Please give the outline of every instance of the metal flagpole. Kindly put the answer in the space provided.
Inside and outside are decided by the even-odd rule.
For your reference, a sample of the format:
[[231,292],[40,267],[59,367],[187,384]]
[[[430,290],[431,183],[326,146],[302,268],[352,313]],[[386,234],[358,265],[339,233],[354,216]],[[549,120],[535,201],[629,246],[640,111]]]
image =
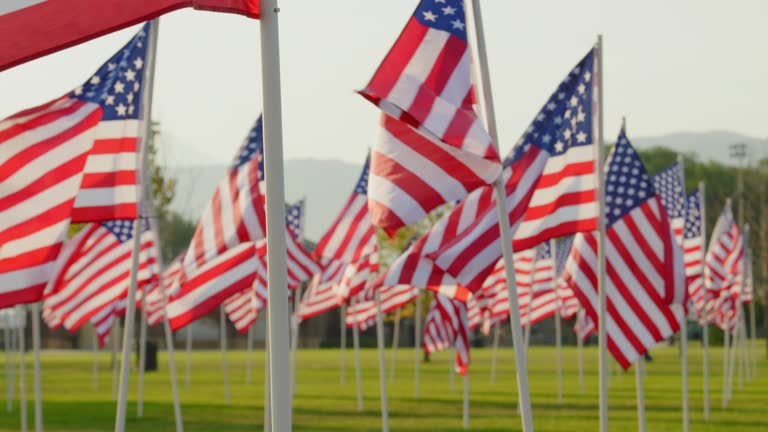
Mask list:
[[377,307],[376,323],[377,343],[379,354],[380,395],[381,403],[382,425],[382,432],[389,432],[389,422],[388,407],[387,390],[386,369],[384,347],[383,314],[382,312],[380,290],[376,290],[375,295],[375,299]]
[[301,289],[301,285],[296,288],[294,295],[294,311],[291,323],[292,336],[291,337],[291,369],[290,380],[291,396],[295,396],[297,377],[296,378],[297,369],[297,352],[299,336],[299,329],[301,322],[298,311],[300,306]]
[[497,358],[499,344],[500,332],[500,325],[494,326],[493,337],[492,355],[491,362],[490,378],[491,384],[495,384],[496,380]]
[[[739,390],[743,390],[744,386],[745,376],[749,376],[750,373],[749,368],[749,364],[747,360],[747,343],[746,324],[746,320],[743,312],[738,330],[740,332],[739,341],[739,368],[738,366],[739,374],[738,376]],[[744,308],[743,303],[740,307]]]
[[7,316],[12,317],[5,323],[4,332],[4,345],[6,356],[5,368],[6,374],[6,402],[7,412],[10,413],[13,411],[13,397],[15,381],[13,376],[12,353],[12,349],[10,337],[12,330],[11,323],[15,321],[15,317],[10,312]]
[[395,377],[396,364],[397,358],[397,353],[399,342],[400,324],[401,312],[401,308],[398,308],[395,313],[395,319],[393,331],[392,348],[391,356],[390,375],[390,381],[393,381]]
[[[513,260],[512,239],[502,175],[494,184],[497,211],[499,218],[499,225],[505,268],[505,272],[507,287],[509,293],[510,325],[514,346],[519,402],[523,432],[533,432],[533,422],[528,381],[527,359],[523,344]],[[477,64],[479,68],[487,127],[494,144],[498,150],[498,137],[493,103],[481,12],[479,0],[472,0],[471,4],[473,24],[475,30],[477,50]]]
[[115,316],[112,329],[112,357],[111,361],[112,365],[112,392],[113,400],[117,400],[119,370],[118,353],[118,346],[120,346],[120,318]]
[[[130,284],[128,289],[120,370],[119,391],[116,411],[115,426],[115,432],[125,432],[131,351],[134,332],[138,266],[141,243],[141,235],[143,231],[143,220],[141,214],[134,222],[132,255]],[[146,89],[143,93],[143,108],[142,119],[144,123],[141,145],[141,180],[142,186],[140,194],[147,190],[147,183],[149,179],[148,158],[149,152],[147,146],[151,135],[152,103],[158,34],[159,20],[154,18],[150,27],[149,42],[147,52],[145,77]],[[138,207],[142,210],[141,202],[147,199],[140,199]]]
[[[751,371],[750,380],[757,378],[757,364],[758,366],[757,355],[758,342],[757,338],[756,315],[755,304],[756,300],[754,280],[752,271],[751,270],[749,276],[753,294],[753,299],[750,303],[750,330],[751,342],[749,346],[750,360],[752,366]],[[750,249],[749,259],[752,264],[752,254]]]
[[[707,296],[705,295],[701,313],[703,348],[703,401],[704,419],[708,421],[710,412],[710,401],[709,390],[710,384],[709,361],[709,319],[707,315]],[[700,182],[698,186],[700,199],[700,210],[702,241],[702,247],[705,248],[707,244],[706,239],[706,209],[705,186],[704,182]],[[704,274],[705,261],[701,260],[701,274]]]
[[191,353],[192,345],[191,322],[186,328],[186,359],[185,382],[185,388],[187,391],[190,389],[191,379]]
[[97,390],[99,386],[99,348],[97,332],[95,326],[93,328],[92,342],[93,360],[93,390]]
[[[581,395],[585,394],[584,377],[583,345],[583,340],[580,334],[576,334],[577,346],[577,361],[578,373],[579,389]],[[585,312],[583,308],[578,311],[579,316],[576,320],[583,320],[583,316]]]
[[563,382],[562,359],[562,340],[561,319],[560,315],[559,310],[555,312],[555,336],[556,340],[557,362],[558,393],[558,402],[561,403],[563,402]]
[[137,417],[143,417],[144,387],[144,379],[146,355],[147,331],[146,296],[143,292],[141,303],[141,311],[140,318],[141,316],[139,343],[139,366],[138,387],[137,410]]
[[[360,355],[359,332],[359,327],[357,321],[355,319],[353,330],[353,344],[355,355],[355,374],[356,378],[357,400],[357,410],[362,413],[363,410],[362,384],[361,375],[361,362]],[[353,297],[352,304],[356,304],[356,298]]]
[[225,403],[230,404],[231,402],[231,396],[230,391],[228,370],[227,355],[227,346],[226,323],[226,315],[224,305],[221,303],[220,308],[219,331],[220,329],[220,347],[222,358],[222,369],[224,389],[225,399]]
[[33,344],[34,366],[34,410],[35,428],[36,432],[43,432],[42,404],[41,381],[41,348],[40,309],[40,303],[35,301],[31,306],[32,340]]
[[534,271],[532,267],[531,272],[531,277],[530,288],[528,298],[528,304],[526,310],[526,324],[524,337],[525,349],[527,350],[529,346],[530,340],[531,330],[532,324],[532,320],[531,313],[532,315],[533,293]]
[[272,432],[271,407],[271,392],[270,369],[270,346],[269,321],[268,316],[269,312],[267,309],[267,316],[265,322],[265,328],[266,332],[265,339],[265,369],[264,386],[265,390],[264,413],[264,432]]
[[467,370],[463,378],[463,410],[462,408],[463,416],[463,429],[469,429],[469,371]]
[[602,35],[598,35],[596,46],[597,54],[597,59],[598,97],[598,152],[596,164],[598,195],[599,204],[598,211],[598,253],[597,266],[598,288],[598,333],[599,355],[599,414],[600,432],[608,432],[608,387],[607,364],[607,338],[606,327],[607,311],[605,242],[606,223],[605,214],[604,170],[603,165],[604,158],[603,83],[604,79],[603,62],[603,50]]
[[638,359],[635,365],[636,387],[637,403],[638,425],[638,432],[646,432],[645,406],[644,396],[643,379],[643,372],[644,360],[642,356],[638,358]]
[[27,379],[26,372],[25,354],[26,348],[25,332],[24,330],[26,326],[26,308],[23,304],[17,307],[17,314],[21,316],[21,320],[16,324],[19,324],[18,329],[18,336],[19,358],[20,363],[19,372],[20,386],[19,386],[21,425],[21,432],[28,432],[28,410],[26,386]]
[[340,363],[340,375],[341,385],[346,383],[346,318],[346,305],[342,305],[339,309],[340,313],[340,350],[341,354]]
[[284,183],[282,137],[282,111],[280,75],[278,14],[277,0],[261,0],[261,14],[260,19],[262,66],[262,93],[264,108],[264,144],[266,196],[269,197],[266,204],[267,236],[269,247],[267,252],[268,270],[268,291],[276,291],[276,295],[271,295],[268,304],[268,318],[273,324],[269,326],[270,338],[271,419],[273,431],[288,432],[292,429],[290,408],[291,404],[290,389],[288,385],[290,372],[287,322],[288,300],[283,291],[287,285],[287,266]]
[[730,352],[729,346],[730,344],[730,328],[726,328],[723,332],[724,333],[723,344],[723,373],[722,396],[722,400],[721,405],[724,410],[727,406],[728,402],[727,397],[727,393],[729,370],[729,364],[728,360]]
[[421,290],[417,289],[417,297],[415,302],[414,321],[414,398],[419,399],[420,381],[420,369],[422,348],[421,345],[421,337],[422,333],[421,326]]
[[246,384],[251,384],[252,380],[252,350],[253,328],[252,324],[247,330],[246,339],[246,373],[245,380]]
[[[680,329],[681,368],[682,382],[682,406],[683,432],[688,432],[690,423],[689,419],[688,382],[688,355],[687,342],[688,338],[687,331],[687,316],[685,310],[685,304],[681,312]],[[687,197],[685,190],[685,165],[682,155],[678,154],[677,160],[681,169],[683,184],[683,195]]]

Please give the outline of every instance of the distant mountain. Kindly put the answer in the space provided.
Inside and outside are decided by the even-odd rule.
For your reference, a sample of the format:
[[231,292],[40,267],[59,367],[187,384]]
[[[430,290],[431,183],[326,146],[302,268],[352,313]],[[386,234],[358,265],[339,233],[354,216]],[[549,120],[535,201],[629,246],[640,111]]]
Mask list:
[[[307,200],[306,237],[310,240],[317,241],[328,228],[353,188],[361,167],[357,165],[337,160],[299,159],[285,161],[286,189],[286,199],[291,202],[305,196]],[[744,141],[748,147],[748,152],[754,160],[768,156],[768,141],[725,131],[715,131],[703,133],[678,133],[655,137],[640,137],[632,138],[633,143],[639,148],[648,148],[658,146],[665,147],[684,153],[696,153],[701,161],[713,160],[725,164],[736,164],[735,160],[730,159],[728,145]],[[176,197],[171,207],[191,220],[197,220],[226,169],[226,165],[189,165],[169,169],[168,174],[178,179]]]
[[652,137],[642,137],[630,138],[633,144],[639,148],[664,147],[686,154],[695,153],[700,161],[705,162],[710,160],[734,166],[738,161],[730,157],[729,145],[737,143],[746,143],[748,158],[754,161],[768,157],[768,139],[752,137],[729,131],[712,131],[699,133],[684,132]]

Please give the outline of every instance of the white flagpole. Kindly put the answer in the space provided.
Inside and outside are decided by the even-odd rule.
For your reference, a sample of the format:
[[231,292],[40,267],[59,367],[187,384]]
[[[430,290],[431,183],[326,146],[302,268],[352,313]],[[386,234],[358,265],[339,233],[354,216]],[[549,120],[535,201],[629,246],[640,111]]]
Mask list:
[[528,304],[526,310],[526,324],[524,338],[525,342],[525,349],[527,350],[529,346],[530,340],[531,330],[532,324],[532,320],[531,313],[532,315],[533,292],[533,288],[534,272],[532,267],[531,272],[531,280],[530,289],[528,297]]
[[[683,432],[688,432],[690,424],[689,418],[688,381],[688,355],[687,342],[688,338],[687,329],[687,316],[684,309],[681,311],[680,330],[681,367],[682,383],[682,406]],[[687,197],[685,190],[685,165],[682,155],[678,154],[677,160],[680,165],[683,183],[683,194]]]
[[[356,319],[353,328],[353,343],[355,355],[355,374],[356,378],[357,400],[357,410],[362,413],[363,410],[362,384],[361,375],[361,362],[360,355],[359,332],[359,327]],[[356,305],[356,298],[353,297],[352,304]]]
[[420,288],[417,292],[417,297],[415,302],[414,321],[414,398],[419,399],[420,383],[420,368],[422,348],[421,345],[421,337],[422,333],[421,324],[421,291]]
[[[709,390],[710,384],[709,361],[709,320],[707,314],[707,296],[705,295],[705,302],[702,308],[702,320],[703,357],[703,401],[704,419],[708,421],[710,412],[710,401]],[[702,239],[702,247],[706,247],[706,209],[705,186],[704,182],[700,182],[698,186],[700,197],[700,207]],[[704,273],[704,260],[701,260],[701,266],[702,276]]]
[[265,339],[265,369],[264,386],[265,390],[264,413],[264,432],[272,432],[271,407],[271,391],[270,368],[270,340],[269,323],[270,321],[268,317],[269,313],[268,309],[265,321],[265,328],[266,332]]
[[[131,353],[134,331],[138,267],[141,243],[141,235],[143,231],[143,220],[140,214],[134,222],[132,255],[130,284],[128,289],[120,370],[119,391],[116,411],[115,426],[115,432],[125,432]],[[154,19],[150,27],[146,58],[145,83],[146,89],[143,93],[143,110],[142,117],[144,129],[141,144],[141,171],[142,195],[146,190],[149,179],[148,158],[149,152],[147,146],[151,135],[152,117],[152,102],[158,34],[158,19]],[[147,200],[140,195],[139,209],[143,211],[141,203]]]
[[301,292],[301,285],[296,288],[294,295],[294,311],[291,323],[292,336],[291,337],[291,370],[290,379],[291,397],[295,396],[297,379],[296,375],[297,371],[297,352],[299,337],[299,331],[301,320],[299,317],[299,313]]
[[497,358],[499,344],[500,332],[501,324],[494,326],[493,337],[492,356],[491,363],[490,378],[491,384],[495,384],[496,380]]
[[[533,432],[533,421],[528,380],[527,358],[523,344],[513,260],[512,238],[506,202],[506,194],[501,176],[494,184],[497,211],[499,219],[499,227],[505,267],[505,272],[507,287],[509,293],[510,325],[514,347],[520,412],[523,432]],[[487,127],[494,144],[498,150],[498,138],[486,51],[482,18],[479,0],[472,0],[471,4],[473,25],[475,30],[477,50],[477,63],[479,68]]]
[[4,345],[6,356],[5,368],[6,374],[6,404],[7,412],[10,413],[13,411],[13,397],[15,381],[13,374],[12,353],[12,349],[10,337],[13,331],[12,330],[11,323],[16,320],[12,313],[7,315],[12,318],[6,322],[6,326],[4,329]]
[[557,363],[558,394],[558,402],[561,403],[563,402],[563,381],[562,358],[562,338],[561,319],[560,315],[559,310],[555,312],[555,335],[556,341]]
[[381,299],[379,290],[376,290],[375,295],[375,299],[377,306],[377,314],[376,319],[377,331],[377,343],[379,354],[380,395],[381,403],[382,425],[382,432],[389,432],[388,398],[387,393],[386,367],[385,360],[384,345],[383,316],[381,304]]
[[[749,351],[750,355],[749,357],[751,364],[751,371],[750,380],[756,379],[758,375],[757,370],[758,365],[757,356],[757,352],[758,346],[756,320],[755,301],[755,291],[756,291],[752,272],[750,272],[750,282],[753,292],[753,300],[751,301],[749,306],[750,310],[750,337],[751,342],[749,345]],[[750,250],[749,258],[751,262],[752,254]]]
[[34,410],[35,428],[36,432],[43,432],[42,402],[41,381],[41,348],[40,309],[40,303],[36,302],[31,305],[32,336],[34,360]]
[[292,429],[291,422],[291,401],[289,383],[290,367],[289,363],[288,328],[288,299],[284,292],[287,286],[287,266],[284,183],[282,137],[282,110],[280,76],[278,14],[277,0],[261,0],[261,14],[260,19],[262,66],[262,95],[264,107],[264,144],[266,196],[268,197],[266,205],[267,237],[270,246],[267,251],[268,269],[268,290],[277,292],[269,296],[268,309],[270,341],[271,418],[273,431],[288,432]]
[[728,402],[727,398],[728,388],[729,364],[730,347],[730,328],[726,328],[723,332],[724,333],[723,344],[723,373],[722,396],[722,400],[721,405],[724,410],[727,406]]
[[252,341],[253,337],[253,324],[247,329],[246,340],[246,375],[245,380],[246,384],[251,384],[252,380],[252,353],[253,345]]
[[346,305],[342,305],[339,309],[340,315],[340,350],[341,354],[340,361],[340,375],[341,385],[346,383],[346,318]]
[[645,432],[646,429],[645,407],[643,381],[643,372],[644,360],[642,356],[638,358],[638,359],[635,365],[636,387],[638,422],[638,432]]
[[469,371],[467,370],[463,378],[463,410],[462,408],[463,416],[463,429],[469,429]]
[[[738,378],[739,390],[743,390],[744,386],[745,376],[749,376],[749,365],[747,361],[747,351],[746,353],[747,345],[746,322],[743,312],[742,317],[737,331],[740,331],[739,342],[739,351],[738,353],[739,357],[738,372],[739,370]],[[743,303],[741,306],[743,311],[744,308]]]
[[18,341],[20,366],[19,371],[20,387],[19,385],[20,401],[21,429],[22,432],[28,432],[28,410],[26,386],[27,381],[25,357],[26,345],[25,335],[26,319],[26,308],[23,304],[17,307],[17,314],[21,316],[18,329]]
[[191,381],[191,360],[192,342],[191,323],[186,326],[186,359],[185,382],[185,388],[187,391],[190,389]]
[[[578,373],[579,389],[581,395],[585,394],[584,377],[583,345],[583,340],[580,334],[576,334],[577,346],[577,361]],[[578,311],[579,316],[580,317],[576,319],[582,318],[585,312],[583,308]]]
[[140,315],[141,321],[140,325],[139,348],[139,363],[138,386],[137,411],[137,417],[143,417],[144,387],[144,380],[146,356],[147,330],[146,297],[143,292],[141,303],[141,311]]
[[400,324],[401,312],[401,308],[398,308],[395,313],[395,319],[393,331],[392,348],[391,356],[390,375],[390,381],[393,381],[395,377],[396,364],[397,360],[397,353],[399,342]]
[[163,315],[163,322],[164,332],[169,360],[169,371],[173,398],[176,432],[183,432],[183,422],[178,385],[177,376],[175,356],[175,350],[173,336],[168,318],[167,311],[168,300],[165,290],[163,289],[162,272],[158,273],[158,282],[161,292],[164,311],[166,311]]
[[603,52],[602,35],[598,35],[596,46],[597,52],[597,67],[598,71],[596,75],[598,79],[598,152],[596,166],[599,203],[598,212],[598,256],[597,263],[598,285],[598,324],[599,362],[599,432],[608,432],[608,387],[607,364],[607,337],[606,326],[607,312],[605,243],[606,224],[605,213],[604,171],[603,167],[604,155],[603,113],[604,109],[603,98]]
[[231,402],[231,395],[230,391],[228,370],[227,353],[226,315],[223,303],[220,306],[220,318],[219,322],[220,338],[220,347],[222,358],[222,369],[225,399],[225,403],[230,404]]
[[97,390],[99,386],[99,348],[97,331],[95,325],[93,328],[92,346],[93,356],[93,385],[92,383],[93,390]]
[[119,371],[118,352],[118,346],[120,346],[120,318],[115,316],[112,329],[112,357],[111,361],[112,365],[112,392],[113,400],[117,400]]

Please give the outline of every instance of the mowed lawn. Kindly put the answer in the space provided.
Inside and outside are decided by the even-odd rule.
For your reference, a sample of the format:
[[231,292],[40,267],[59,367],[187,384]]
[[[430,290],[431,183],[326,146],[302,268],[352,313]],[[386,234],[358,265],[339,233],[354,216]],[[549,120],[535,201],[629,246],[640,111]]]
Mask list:
[[[340,382],[340,350],[300,350],[297,391],[293,418],[295,430],[334,431],[380,431],[379,381],[376,349],[362,350],[364,411],[357,412],[353,351],[347,350],[346,384]],[[261,431],[263,421],[264,371],[263,351],[254,351],[252,384],[246,384],[246,353],[241,350],[228,352],[232,403],[225,404],[219,351],[193,353],[191,388],[184,387],[185,354],[177,353],[185,431]],[[101,373],[97,390],[93,388],[92,370],[93,358],[89,352],[50,352],[43,355],[43,383],[45,430],[50,431],[112,431],[115,412],[109,352],[102,353],[99,364]],[[579,392],[576,347],[564,348],[565,395],[563,403],[558,403],[556,394],[555,349],[547,347],[531,347],[529,355],[530,379],[536,431],[594,431],[598,429],[597,349],[591,346],[585,349],[585,394]],[[389,384],[391,427],[393,431],[438,431],[461,430],[462,378],[456,376],[455,391],[451,391],[448,369],[453,355],[447,352],[433,356],[431,361],[422,365],[421,398],[414,399],[413,348],[399,349],[395,380]],[[702,412],[702,357],[698,343],[692,342],[690,361],[691,431],[768,431],[768,365],[761,355],[758,378],[738,389],[738,381],[728,410],[721,409],[722,350],[712,349],[711,419],[704,422]],[[512,348],[500,349],[496,384],[490,384],[491,349],[472,349],[470,404],[471,430],[521,430],[516,410],[516,389]],[[645,382],[648,431],[681,431],[681,383],[678,350],[673,347],[653,350],[654,361],[648,364]],[[144,418],[136,418],[136,373],[131,379],[128,419],[129,431],[172,431],[174,427],[166,353],[161,353],[160,372],[147,374]],[[634,372],[615,374],[615,368],[610,380],[610,431],[637,431]],[[0,412],[0,430],[19,430],[18,403],[11,414],[6,413],[4,400]],[[32,424],[32,356],[27,355],[30,428]]]

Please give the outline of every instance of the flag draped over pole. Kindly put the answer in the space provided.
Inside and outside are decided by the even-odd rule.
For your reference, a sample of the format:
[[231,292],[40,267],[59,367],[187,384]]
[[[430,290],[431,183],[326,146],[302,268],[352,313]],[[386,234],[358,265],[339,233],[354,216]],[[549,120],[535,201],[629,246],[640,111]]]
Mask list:
[[[606,164],[606,208],[607,226],[605,246],[606,268],[607,321],[605,325],[608,334],[607,347],[619,364],[626,369],[650,348],[675,333],[684,319],[684,310],[687,297],[683,275],[682,253],[676,242],[663,206],[639,157],[622,130]],[[576,236],[571,255],[565,267],[564,278],[571,285],[591,320],[599,324],[597,309],[597,233],[583,233]]]
[[137,137],[141,136],[143,124],[142,110],[149,24],[146,24],[132,39],[81,86],[64,96],[42,105],[16,114],[0,122],[0,193],[0,307],[39,300],[45,285],[49,281],[70,222],[84,222],[136,218],[139,182],[137,173],[139,162]]
[[156,0],[150,1],[100,0],[5,0],[0,7],[0,71],[81,43],[105,34],[110,33],[135,24],[150,20],[173,10],[192,7],[196,9],[240,14],[252,18],[259,18],[260,0]]

